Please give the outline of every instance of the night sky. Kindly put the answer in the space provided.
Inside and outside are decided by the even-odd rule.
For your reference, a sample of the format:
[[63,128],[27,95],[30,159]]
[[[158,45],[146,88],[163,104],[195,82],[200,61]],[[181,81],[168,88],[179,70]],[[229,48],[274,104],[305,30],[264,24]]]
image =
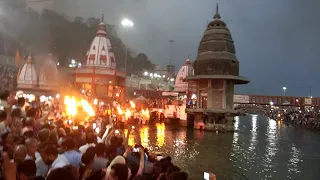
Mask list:
[[[320,17],[320,1],[312,0],[223,0],[219,2],[221,16],[231,31],[236,47],[236,54],[240,63],[240,74],[248,78],[251,82],[247,85],[238,86],[236,93],[251,94],[258,94],[283,95],[282,87],[287,86],[287,95],[308,96],[311,88],[313,96],[320,96],[320,85],[317,78],[320,74],[320,64],[318,58],[320,54],[320,21],[316,18]],[[173,64],[179,67],[183,64],[189,53],[193,61],[196,57],[198,46],[208,21],[213,17],[217,0],[90,0],[55,0],[55,8],[72,19],[76,16],[89,17],[89,16],[100,17],[104,12],[106,23],[118,25],[119,35],[130,48],[137,52],[145,52],[154,64],[165,65],[169,63],[170,55],[169,39],[175,40],[173,47]],[[120,23],[125,16],[134,22],[134,27],[126,34]],[[38,2],[37,7],[46,5]]]

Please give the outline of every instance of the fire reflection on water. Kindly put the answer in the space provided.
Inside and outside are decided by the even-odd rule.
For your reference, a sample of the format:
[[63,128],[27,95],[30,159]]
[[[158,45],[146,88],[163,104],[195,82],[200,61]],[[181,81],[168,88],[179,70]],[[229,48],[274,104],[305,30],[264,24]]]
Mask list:
[[157,145],[158,147],[162,147],[164,145],[165,137],[165,126],[162,122],[162,124],[156,124],[157,132]]
[[149,128],[147,127],[144,127],[140,128],[140,135],[141,141],[141,145],[146,148],[147,147],[149,146]]
[[[149,147],[150,143],[149,131],[149,127],[145,126],[143,127],[141,127],[138,132],[134,130],[134,129],[129,132],[128,133],[128,129],[125,129],[124,132],[125,136],[128,137],[128,145],[130,146],[134,146],[135,144],[139,144],[139,140],[140,141],[142,146],[145,147]],[[157,133],[156,136],[156,140],[157,138],[156,144],[158,147],[162,147],[165,143],[165,125],[163,124],[156,124]],[[139,138],[141,139],[138,139]]]

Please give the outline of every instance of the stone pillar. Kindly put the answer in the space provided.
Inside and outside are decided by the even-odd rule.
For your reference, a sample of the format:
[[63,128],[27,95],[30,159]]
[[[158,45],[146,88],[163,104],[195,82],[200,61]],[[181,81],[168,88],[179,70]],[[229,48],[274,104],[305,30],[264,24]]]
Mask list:
[[197,80],[196,84],[197,84],[196,88],[197,86],[196,91],[196,98],[197,96],[196,108],[200,108],[200,99],[201,101],[200,92],[199,83]]
[[226,80],[223,80],[223,87],[221,91],[222,91],[222,109],[226,109],[227,100],[226,93],[227,88],[228,88]]
[[233,119],[234,121],[234,116],[232,114],[228,113],[225,114],[226,124],[225,125],[226,131],[233,131],[234,129],[234,124]]
[[212,80],[208,80],[208,84],[207,95],[207,109],[213,108],[213,94],[212,89],[213,91],[212,86]]

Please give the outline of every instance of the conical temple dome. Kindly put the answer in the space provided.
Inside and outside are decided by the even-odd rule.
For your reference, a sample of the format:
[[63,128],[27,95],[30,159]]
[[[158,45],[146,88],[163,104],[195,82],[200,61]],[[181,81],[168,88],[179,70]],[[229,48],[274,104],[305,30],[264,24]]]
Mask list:
[[176,79],[175,84],[174,91],[182,92],[186,92],[188,88],[188,83],[183,80],[188,76],[192,76],[193,74],[193,69],[189,56],[188,57],[185,62],[183,66],[179,69]]
[[42,66],[40,70],[39,81],[39,87],[43,89],[57,88],[58,84],[58,72],[56,64],[57,63],[54,56],[52,54],[48,54],[45,58]]
[[231,34],[225,23],[221,19],[218,9],[218,4],[217,6],[216,13],[212,21],[208,25],[201,40],[198,50],[198,55],[196,60],[194,63],[194,75],[226,75],[239,76],[239,63],[235,54],[235,49],[234,42],[232,38]]
[[103,67],[113,68],[113,70],[116,66],[116,63],[114,53],[112,52],[112,48],[110,40],[107,37],[106,29],[105,25],[102,21],[98,26],[98,30],[95,37],[92,42],[86,56],[85,64],[86,66]]
[[35,69],[32,63],[32,57],[30,56],[29,55],[24,65],[20,71],[17,82],[18,84],[18,88],[33,88],[37,86],[37,74]]

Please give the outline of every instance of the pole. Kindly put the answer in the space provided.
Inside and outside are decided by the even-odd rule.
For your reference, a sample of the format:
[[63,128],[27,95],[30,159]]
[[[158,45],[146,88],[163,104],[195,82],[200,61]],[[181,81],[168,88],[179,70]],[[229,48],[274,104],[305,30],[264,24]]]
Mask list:
[[286,89],[282,89],[284,90],[284,97],[286,94]]
[[173,49],[172,51],[173,47],[173,43],[176,41],[172,40],[169,40],[170,46],[170,57],[169,68],[170,78],[172,74],[172,59]]
[[127,74],[127,59],[128,49],[126,45],[125,50],[125,71]]
[[[128,50],[127,46],[125,46],[125,71],[127,74],[127,62]],[[124,28],[126,29],[126,33],[128,34],[128,27]]]

